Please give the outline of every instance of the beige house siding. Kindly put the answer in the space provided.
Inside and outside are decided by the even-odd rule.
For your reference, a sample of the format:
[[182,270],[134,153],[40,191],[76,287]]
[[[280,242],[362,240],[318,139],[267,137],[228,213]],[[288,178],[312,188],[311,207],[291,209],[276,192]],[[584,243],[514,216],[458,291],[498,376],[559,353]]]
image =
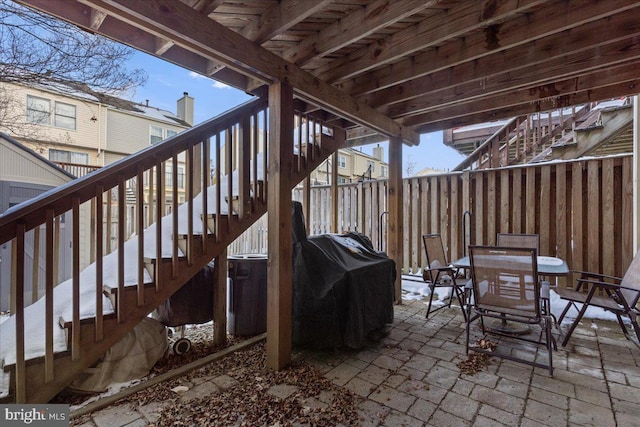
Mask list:
[[[384,179],[388,178],[388,163],[369,155],[354,149],[341,149],[338,153],[338,171],[339,179],[347,183],[357,181],[361,176],[367,172],[369,162],[373,163],[373,170],[371,176],[372,179]],[[331,156],[328,161],[323,162],[311,175],[311,182],[319,184],[327,184],[327,162],[329,162],[329,175],[331,171],[330,163],[333,161]],[[344,158],[344,167],[340,166],[340,158]],[[383,173],[383,168],[386,168],[386,174]]]
[[43,185],[58,186],[70,181],[70,177],[61,172],[51,168],[50,166],[17,147],[7,143],[0,139],[0,173],[0,181],[12,181]]
[[165,133],[167,129],[178,133],[187,128],[160,121],[144,116],[119,110],[110,110],[107,123],[108,129],[108,138],[107,151],[111,153],[124,154],[130,154],[145,148],[150,145],[150,126],[156,126],[163,129]]
[[[55,92],[37,88],[32,88],[14,84],[3,84],[11,93],[14,101],[11,105],[12,111],[18,109],[18,113],[10,113],[16,117],[23,117],[25,125],[29,127],[28,140],[39,142],[29,144],[36,147],[38,152],[48,158],[48,148],[57,148],[70,151],[86,152],[88,150],[95,153],[104,142],[105,109],[98,103],[76,97],[64,95]],[[30,95],[50,102],[51,122],[47,125],[29,125],[27,118],[27,100]],[[55,105],[57,103],[75,106],[75,129],[66,129],[55,126],[53,122]],[[25,142],[25,138],[20,138],[21,142]],[[94,155],[91,159],[95,162],[96,158]]]

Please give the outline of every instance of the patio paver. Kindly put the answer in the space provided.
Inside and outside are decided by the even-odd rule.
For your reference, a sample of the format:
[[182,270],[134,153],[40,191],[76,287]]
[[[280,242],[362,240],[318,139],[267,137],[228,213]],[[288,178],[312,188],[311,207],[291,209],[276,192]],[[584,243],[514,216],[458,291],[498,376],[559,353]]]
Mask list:
[[[493,357],[487,369],[473,375],[461,374],[456,364],[467,357],[464,353],[465,332],[462,316],[458,308],[443,310],[425,321],[425,301],[405,301],[403,305],[395,306],[396,319],[388,336],[358,351],[303,352],[302,356],[318,369],[335,384],[351,390],[357,397],[361,425],[366,426],[537,426],[541,425],[558,426],[627,426],[640,425],[640,350],[616,331],[616,324],[588,319],[579,327],[566,348],[554,352],[554,378],[545,370]],[[131,403],[104,409],[93,414],[87,426],[104,426],[147,425],[155,420],[155,412],[161,404],[151,404],[137,408]],[[227,375],[208,379],[196,386],[202,391],[233,387],[233,382]],[[280,384],[274,394],[290,389]],[[304,404],[323,404],[322,395],[315,401]]]

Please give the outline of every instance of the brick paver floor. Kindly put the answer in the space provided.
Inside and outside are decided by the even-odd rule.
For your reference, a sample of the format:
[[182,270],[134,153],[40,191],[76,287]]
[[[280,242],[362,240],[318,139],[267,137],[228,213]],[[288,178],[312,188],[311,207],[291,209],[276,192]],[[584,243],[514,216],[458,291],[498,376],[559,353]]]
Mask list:
[[[560,348],[553,353],[555,371],[552,378],[547,370],[493,357],[484,370],[474,375],[462,374],[456,365],[465,358],[465,325],[459,308],[443,309],[429,319],[425,319],[426,306],[424,301],[406,301],[395,307],[395,319],[387,337],[362,349],[321,352],[304,352],[302,356],[338,386],[345,387],[360,397],[358,408],[363,426],[598,426],[640,426],[640,349],[625,339],[616,323],[585,319],[575,332],[566,348]],[[154,403],[143,406],[129,403],[96,411],[85,426],[143,426],[155,420],[157,410],[163,404]],[[210,384],[201,384],[192,393],[202,393],[219,386],[213,378]],[[286,387],[278,386],[273,395],[290,392]]]

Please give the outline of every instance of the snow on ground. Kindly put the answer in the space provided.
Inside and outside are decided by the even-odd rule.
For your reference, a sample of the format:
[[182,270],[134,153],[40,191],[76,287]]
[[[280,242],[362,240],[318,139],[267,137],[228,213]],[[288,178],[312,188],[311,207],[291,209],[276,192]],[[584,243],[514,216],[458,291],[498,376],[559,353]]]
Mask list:
[[[417,300],[424,299],[425,307],[428,303],[428,299],[430,292],[429,287],[426,282],[421,280],[421,275],[412,275],[402,275],[402,288],[403,292],[402,297],[405,300]],[[584,318],[617,321],[616,316],[612,313],[596,307],[589,307],[585,313]],[[550,303],[552,313],[558,318],[566,306],[567,302],[561,299],[553,290],[553,285],[552,288]],[[435,307],[446,304],[450,295],[451,288],[437,288],[434,297],[433,304]],[[563,324],[569,324],[574,320],[578,313],[577,309],[571,308],[563,320]],[[577,308],[581,308],[580,303]]]
[[[25,356],[26,360],[44,355],[45,351],[45,297],[26,307],[24,312],[25,324]],[[96,311],[96,264],[91,264],[80,273],[80,319],[95,317]],[[0,321],[0,367],[15,363],[16,357],[16,336],[15,317],[11,316]],[[53,313],[54,325],[60,317],[66,320],[72,320],[73,300],[72,296],[73,290],[72,280],[70,279],[55,286],[53,294]],[[125,261],[124,286],[135,285],[138,281],[138,236],[134,236],[124,243]],[[118,282],[118,265],[117,260],[118,252],[117,250],[103,257],[103,280],[105,284],[115,286]],[[172,213],[162,218],[162,257],[172,257]],[[151,224],[144,232],[144,257],[155,258],[156,238],[156,224]],[[193,233],[197,234],[202,232],[202,223],[200,219],[202,211],[201,193],[194,198],[193,207]],[[65,332],[62,328],[54,327],[54,353],[67,349]],[[187,231],[188,204],[183,204],[178,208],[179,232]],[[225,201],[228,187],[226,175],[220,182],[221,199],[220,214],[228,213],[228,205]],[[208,212],[216,213],[216,184],[208,187]],[[0,372],[0,398],[8,393],[8,373]],[[102,294],[103,306],[103,315],[113,313],[113,308],[108,298]],[[232,194],[238,194],[238,183],[237,172],[234,172]],[[145,283],[151,281],[150,275],[144,270]],[[262,176],[261,161],[258,168],[258,176]]]

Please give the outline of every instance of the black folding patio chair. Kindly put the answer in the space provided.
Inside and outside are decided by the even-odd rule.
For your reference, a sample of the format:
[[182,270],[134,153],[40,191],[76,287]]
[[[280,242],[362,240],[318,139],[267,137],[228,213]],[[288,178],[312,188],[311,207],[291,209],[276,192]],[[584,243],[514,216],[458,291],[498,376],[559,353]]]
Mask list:
[[[540,304],[540,285],[537,270],[536,250],[529,248],[519,248],[484,246],[470,246],[471,270],[474,298],[468,309],[468,320],[466,330],[466,349],[491,355],[547,369],[553,376],[553,339],[551,333],[552,317],[542,312]],[[535,348],[531,352],[530,357],[526,357],[527,351],[531,349],[529,345],[515,351],[493,351],[482,346],[470,346],[471,324],[480,319],[479,326],[484,336],[490,333],[506,337],[506,341],[514,341],[518,340],[545,346],[548,356],[548,364],[543,364],[537,360]],[[512,322],[541,327],[537,339],[531,336],[536,334],[535,330],[526,335],[506,334],[485,328],[485,317],[500,322]],[[502,347],[502,339],[498,347]]]
[[[459,277],[457,269],[450,265],[447,260],[440,234],[426,234],[422,236],[426,257],[428,267],[423,269],[423,279],[429,284],[430,290],[429,301],[426,316],[427,319],[431,312],[436,312],[441,309],[450,307],[454,296],[457,300],[462,310],[463,315],[466,322],[466,313],[465,306],[467,295],[465,287],[468,281],[466,278]],[[435,291],[437,287],[450,288],[451,292],[448,304],[438,307],[432,311],[432,303]]]

